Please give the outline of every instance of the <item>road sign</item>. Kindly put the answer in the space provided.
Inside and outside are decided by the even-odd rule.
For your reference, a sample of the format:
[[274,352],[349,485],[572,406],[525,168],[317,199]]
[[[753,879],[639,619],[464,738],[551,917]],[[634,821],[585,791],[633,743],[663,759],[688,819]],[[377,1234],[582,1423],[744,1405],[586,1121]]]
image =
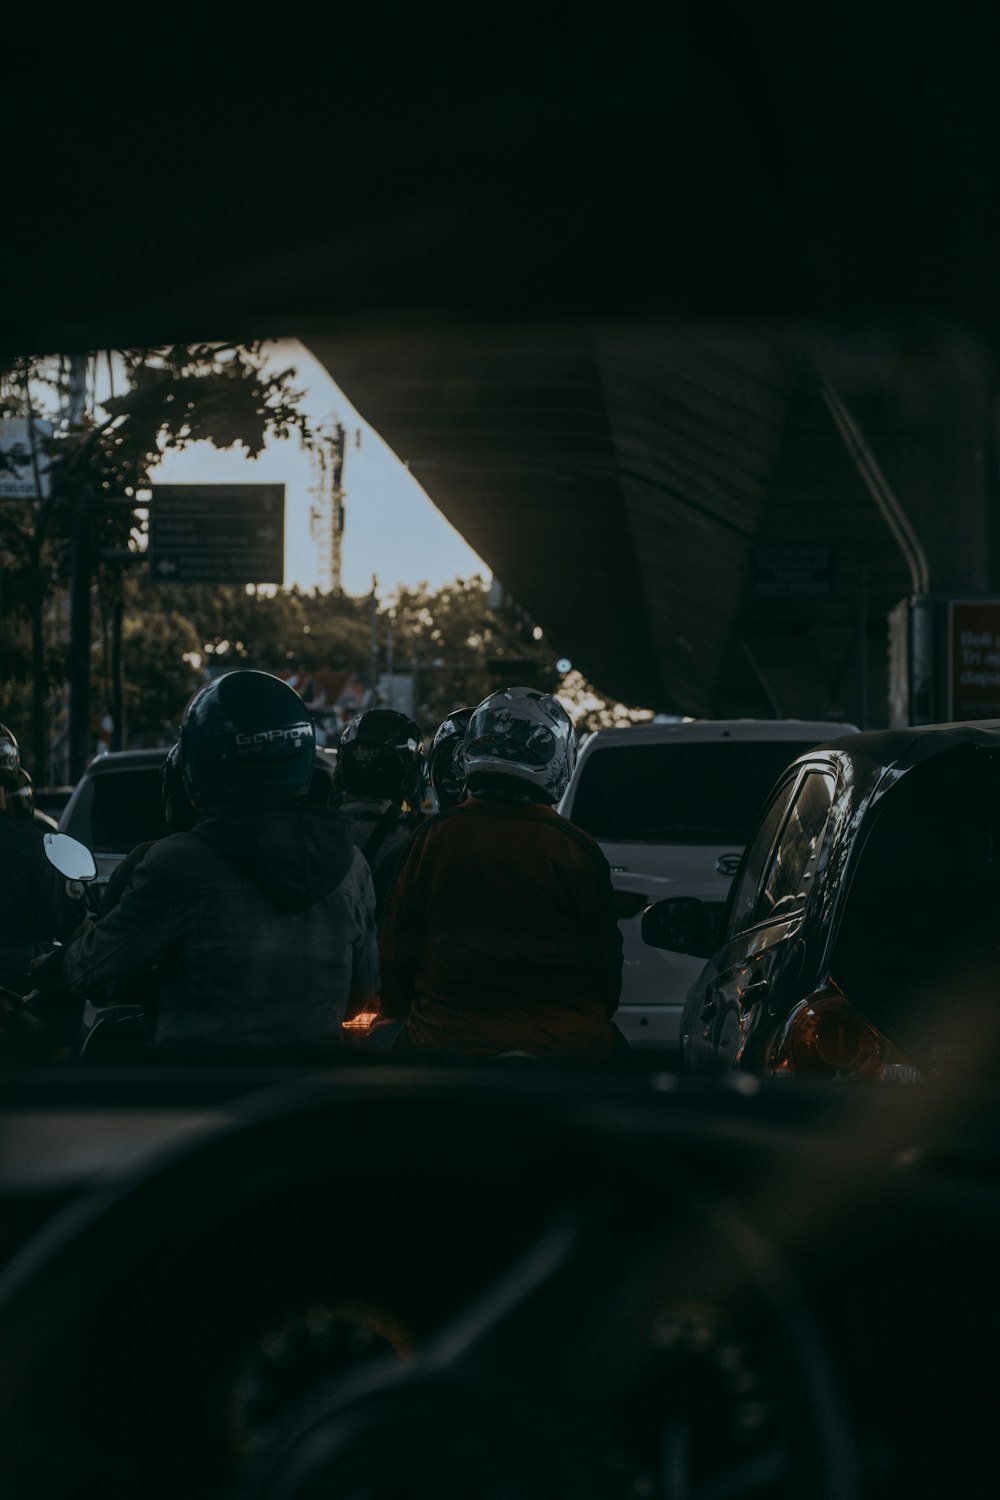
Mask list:
[[273,484],[153,485],[150,512],[148,556],[152,581],[166,583],[283,583],[285,486]]
[[949,612],[949,719],[956,721],[1000,718],[1000,599],[986,600],[952,600]]
[[[29,499],[48,498],[51,488],[48,454],[41,449],[44,442],[52,437],[53,428],[50,422],[35,418],[30,428],[27,419],[7,417],[0,421],[0,445],[5,461],[0,467],[0,497]],[[37,484],[35,464],[32,460],[32,435],[34,439],[34,456],[37,463]]]

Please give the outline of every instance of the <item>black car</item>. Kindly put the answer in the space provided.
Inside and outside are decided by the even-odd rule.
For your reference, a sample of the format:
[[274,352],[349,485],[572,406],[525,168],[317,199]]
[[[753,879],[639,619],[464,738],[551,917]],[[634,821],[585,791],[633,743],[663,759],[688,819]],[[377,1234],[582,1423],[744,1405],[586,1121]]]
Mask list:
[[760,1075],[824,1079],[908,1080],[945,1074],[954,1067],[988,1069],[1000,1055],[993,1017],[1000,932],[997,925],[1000,869],[1000,722],[860,734],[801,756],[777,785],[747,847],[727,904],[720,911],[686,899],[666,900],[646,909],[643,934],[652,945],[712,956],[686,998],[681,1034],[684,1063],[696,1072],[736,1069]]
[[136,845],[163,837],[166,831],[161,791],[161,771],[167,751],[165,747],[106,753],[96,757],[90,762],[61,814],[58,829],[74,837],[93,851],[98,869],[98,884],[105,884],[116,867]]

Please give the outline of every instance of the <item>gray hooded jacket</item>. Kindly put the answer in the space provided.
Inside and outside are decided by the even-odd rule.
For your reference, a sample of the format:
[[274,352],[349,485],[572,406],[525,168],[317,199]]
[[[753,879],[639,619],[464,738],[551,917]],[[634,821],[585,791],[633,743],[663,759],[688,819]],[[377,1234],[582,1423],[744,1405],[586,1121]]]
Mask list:
[[332,809],[287,801],[246,808],[223,809],[200,820],[195,831],[172,835],[156,843],[135,870],[133,883],[110,913],[66,950],[62,975],[80,994],[134,971],[159,964],[161,984],[154,1049],[186,1055],[277,1050],[330,1042],[344,1017],[366,1007],[379,990],[373,890],[367,863],[354,847],[351,822]]

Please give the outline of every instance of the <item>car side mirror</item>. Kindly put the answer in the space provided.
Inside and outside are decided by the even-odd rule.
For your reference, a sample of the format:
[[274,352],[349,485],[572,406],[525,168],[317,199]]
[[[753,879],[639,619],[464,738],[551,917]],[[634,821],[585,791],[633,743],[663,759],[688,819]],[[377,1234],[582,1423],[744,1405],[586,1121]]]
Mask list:
[[43,836],[44,851],[47,859],[67,879],[84,882],[93,881],[97,875],[97,869],[93,854],[84,844],[64,833],[48,833]]
[[715,949],[721,904],[707,904],[692,897],[673,897],[656,902],[646,908],[641,917],[641,934],[644,942],[651,946],[683,954],[707,958]]

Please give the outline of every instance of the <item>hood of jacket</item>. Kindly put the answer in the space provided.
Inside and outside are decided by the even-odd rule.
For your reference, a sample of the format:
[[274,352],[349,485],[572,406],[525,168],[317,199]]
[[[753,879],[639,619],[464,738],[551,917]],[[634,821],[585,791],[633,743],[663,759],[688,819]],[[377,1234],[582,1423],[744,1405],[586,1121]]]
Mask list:
[[296,799],[216,810],[198,821],[195,832],[227,860],[234,869],[268,895],[282,910],[303,911],[333,891],[346,876],[354,860],[353,822],[334,808],[318,806]]

